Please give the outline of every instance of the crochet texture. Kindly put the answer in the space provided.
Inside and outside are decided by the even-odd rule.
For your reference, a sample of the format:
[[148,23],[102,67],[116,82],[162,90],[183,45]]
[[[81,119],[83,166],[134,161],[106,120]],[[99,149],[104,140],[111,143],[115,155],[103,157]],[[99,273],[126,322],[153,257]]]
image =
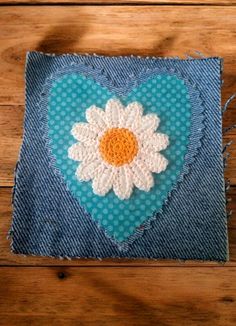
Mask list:
[[128,199],[131,195],[134,187],[147,192],[153,187],[154,183],[152,173],[159,173],[165,170],[168,164],[168,160],[159,152],[165,149],[169,143],[169,137],[165,134],[155,132],[159,124],[160,120],[156,114],[149,114],[143,115],[143,106],[138,102],[132,102],[125,107],[122,104],[118,99],[110,99],[106,104],[104,110],[95,106],[92,106],[86,110],[86,115],[87,123],[83,122],[74,123],[71,133],[78,142],[74,144],[69,148],[68,153],[69,158],[81,162],[76,171],[76,176],[79,181],[92,181],[93,192],[98,195],[104,196],[112,189],[119,199]]

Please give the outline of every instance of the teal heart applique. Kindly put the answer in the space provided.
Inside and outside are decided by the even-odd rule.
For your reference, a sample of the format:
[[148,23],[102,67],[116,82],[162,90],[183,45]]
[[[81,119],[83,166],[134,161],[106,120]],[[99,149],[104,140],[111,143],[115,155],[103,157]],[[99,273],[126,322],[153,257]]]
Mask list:
[[[57,167],[63,176],[68,188],[73,195],[97,223],[105,229],[107,235],[119,242],[123,242],[133,235],[137,229],[151,217],[160,211],[169,194],[176,184],[182,170],[189,140],[191,121],[191,107],[188,89],[183,80],[174,75],[158,74],[132,89],[126,97],[120,97],[100,85],[93,80],[77,73],[68,73],[54,81],[52,85],[48,102],[48,128],[51,150],[56,162]],[[161,152],[168,161],[168,165],[162,172],[153,174],[154,185],[147,192],[134,187],[132,193],[126,200],[118,197],[112,189],[103,196],[96,195],[93,191],[91,181],[85,182],[80,182],[76,175],[79,163],[68,156],[68,151],[77,141],[70,132],[76,123],[86,122],[86,110],[92,106],[104,109],[108,101],[115,98],[125,106],[137,101],[143,107],[144,115],[155,114],[160,120],[157,132],[169,136],[169,146]]]

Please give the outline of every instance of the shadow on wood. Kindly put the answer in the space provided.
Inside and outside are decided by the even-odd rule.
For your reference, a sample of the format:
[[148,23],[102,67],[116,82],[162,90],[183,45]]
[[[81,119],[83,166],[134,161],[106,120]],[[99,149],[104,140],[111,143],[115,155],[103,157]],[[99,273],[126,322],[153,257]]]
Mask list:
[[62,23],[52,27],[36,47],[34,50],[49,53],[71,53],[75,52],[78,47],[79,41],[83,36],[88,28],[86,27],[79,27],[75,25],[66,24]]

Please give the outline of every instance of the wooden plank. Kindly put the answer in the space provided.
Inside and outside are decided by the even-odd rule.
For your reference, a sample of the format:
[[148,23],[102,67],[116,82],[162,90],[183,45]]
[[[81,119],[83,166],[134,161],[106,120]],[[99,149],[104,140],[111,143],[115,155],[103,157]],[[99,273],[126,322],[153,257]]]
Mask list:
[[[203,266],[221,266],[217,263],[211,263],[207,262],[203,263],[197,262],[188,262],[184,263],[168,260],[161,260],[157,261],[149,260],[127,260],[129,259],[115,260],[107,259],[102,261],[81,259],[81,260],[74,259],[73,261],[47,258],[43,257],[38,257],[28,256],[27,258],[21,255],[15,255],[10,252],[10,241],[6,238],[11,222],[12,207],[11,204],[11,188],[0,188],[0,262],[0,266],[7,265],[7,266],[14,265],[23,265],[32,266],[43,265],[47,266],[54,265],[98,266],[110,266],[114,265],[123,266],[140,266],[144,265],[153,266],[181,266],[185,267],[202,265]],[[228,195],[232,200],[228,207],[229,211],[230,209],[234,210],[229,223],[230,262],[225,265],[228,266],[236,266],[236,189],[234,186]]]
[[123,5],[131,4],[134,5],[186,5],[208,5],[231,6],[236,4],[236,0],[0,0],[0,4],[28,4],[32,5],[39,4],[48,4],[46,5],[55,4],[66,4],[95,5]]
[[0,150],[0,158],[1,156],[0,165],[0,186],[11,186],[13,182],[14,178],[14,170],[19,153],[20,147],[22,141],[23,127],[23,118],[24,110],[23,106],[2,106],[0,109],[0,137],[1,141]]
[[122,268],[93,268],[81,267],[27,268],[19,267],[17,268],[0,268],[0,291],[5,294],[0,297],[0,315],[1,325],[64,325],[158,325],[162,326],[183,325],[194,326],[198,325],[233,326],[236,322],[236,286],[235,279],[236,267],[220,268],[176,268],[166,267],[160,268],[148,267],[134,268],[130,267]]
[[213,56],[217,55],[225,58],[225,84],[223,96],[223,101],[235,90],[236,80],[236,61],[235,57],[236,37],[235,31],[236,27],[236,7],[232,6],[159,6],[94,6],[37,6],[27,7],[27,11],[24,6],[5,6],[1,7],[0,24],[0,104],[6,104],[19,105],[24,103],[24,93],[23,88],[25,55],[27,50],[36,50],[55,53],[82,52],[96,53],[110,55],[126,55],[130,54],[143,55],[172,56],[179,55],[183,57],[185,53],[194,54],[194,50],[198,50],[207,55]]

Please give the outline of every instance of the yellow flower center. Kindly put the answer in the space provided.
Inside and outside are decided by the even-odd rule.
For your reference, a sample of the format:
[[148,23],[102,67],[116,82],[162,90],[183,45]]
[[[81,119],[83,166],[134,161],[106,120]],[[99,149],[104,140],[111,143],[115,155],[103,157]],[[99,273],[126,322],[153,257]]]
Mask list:
[[99,149],[101,155],[104,160],[110,164],[118,167],[131,162],[137,154],[138,150],[138,143],[136,138],[134,134],[129,130],[125,128],[112,128],[107,130],[100,140]]

